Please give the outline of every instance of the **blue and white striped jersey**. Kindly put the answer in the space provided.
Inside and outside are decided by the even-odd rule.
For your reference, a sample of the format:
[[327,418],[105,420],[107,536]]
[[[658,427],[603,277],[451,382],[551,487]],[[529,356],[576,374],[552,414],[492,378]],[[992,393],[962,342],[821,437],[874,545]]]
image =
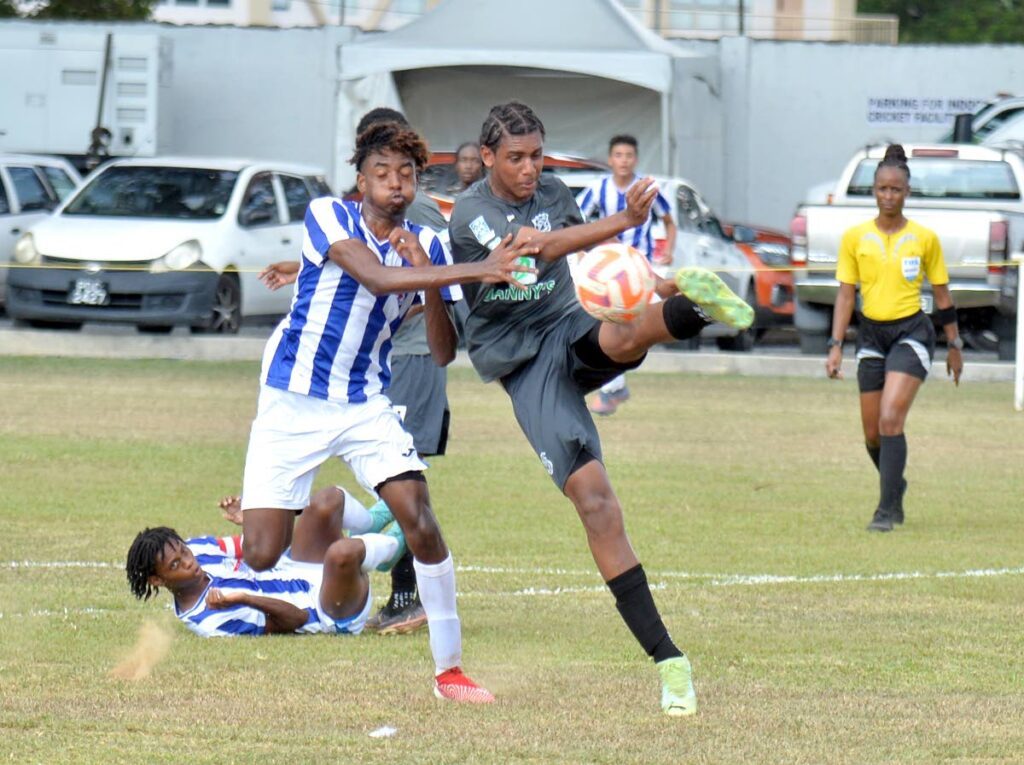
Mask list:
[[[619,190],[610,174],[596,181],[578,195],[576,201],[586,222],[596,210],[600,217],[606,217],[626,209],[626,191]],[[654,253],[654,243],[650,228],[656,216],[661,217],[670,214],[671,210],[668,201],[659,190],[652,206],[652,214],[643,225],[628,229],[619,234],[617,238],[621,242],[631,246],[643,254],[650,260]],[[635,176],[629,187],[641,179]]]
[[[301,266],[290,311],[271,335],[264,353],[261,381],[269,386],[331,401],[359,403],[389,387],[391,339],[409,309],[422,299],[417,292],[376,297],[326,256],[333,243],[353,238],[362,242],[388,267],[403,267],[408,265],[388,242],[378,242],[363,221],[360,204],[326,196],[311,201],[306,213]],[[450,256],[433,231],[405,220],[405,228],[416,235],[434,265],[450,265]],[[453,303],[463,297],[459,286],[441,289],[443,299]]]
[[310,634],[325,632],[317,608],[323,567],[308,564],[280,565],[263,572],[255,572],[243,564],[237,565],[233,551],[223,552],[214,536],[185,540],[210,581],[199,600],[187,611],[179,611],[175,606],[175,614],[193,632],[201,637],[257,636],[265,633],[266,615],[258,609],[240,605],[218,610],[209,609],[206,605],[206,595],[211,587],[227,592],[240,590],[288,602],[307,612],[307,621],[295,633]]

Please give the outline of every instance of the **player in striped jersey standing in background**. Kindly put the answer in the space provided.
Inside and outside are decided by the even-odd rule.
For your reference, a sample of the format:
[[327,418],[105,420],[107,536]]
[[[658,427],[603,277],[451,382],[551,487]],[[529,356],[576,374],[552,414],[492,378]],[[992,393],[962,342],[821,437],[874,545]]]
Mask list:
[[494,696],[462,674],[461,628],[456,607],[454,565],[430,505],[423,463],[385,392],[390,382],[391,336],[424,290],[424,318],[431,354],[438,365],[448,365],[455,355],[456,333],[446,305],[462,297],[457,284],[468,282],[503,283],[515,281],[516,259],[536,251],[531,245],[508,246],[509,239],[483,262],[454,266],[434,232],[405,220],[405,213],[415,194],[418,174],[426,164],[427,150],[421,138],[407,126],[392,122],[371,125],[357,139],[353,162],[362,203],[327,197],[312,200],[306,215],[301,264],[291,309],[269,338],[264,354],[258,410],[251,431],[242,491],[244,561],[257,572],[274,566],[291,541],[295,513],[306,505],[318,467],[333,456],[343,459],[363,486],[382,498],[400,525],[413,556],[418,589],[427,618],[435,669],[435,694],[445,699],[481,703],[492,701]]
[[[578,195],[577,199],[584,221],[611,216],[626,209],[626,193],[640,178],[636,172],[638,157],[638,143],[635,137],[628,135],[616,135],[610,140],[608,163],[613,172],[600,178]],[[623,231],[617,237],[618,241],[631,246],[646,256],[655,266],[671,264],[676,236],[676,228],[668,201],[659,190],[652,205],[651,214],[643,224]],[[602,387],[590,403],[590,412],[604,416],[614,414],[620,404],[628,400],[630,395],[624,373]],[[651,228],[656,218],[661,220],[666,230],[666,248],[659,261],[656,256]]]

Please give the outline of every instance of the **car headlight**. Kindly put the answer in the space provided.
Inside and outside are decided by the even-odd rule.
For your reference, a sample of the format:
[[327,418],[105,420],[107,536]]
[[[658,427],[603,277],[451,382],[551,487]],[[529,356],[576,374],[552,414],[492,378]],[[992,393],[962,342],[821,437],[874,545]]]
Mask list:
[[40,259],[40,255],[34,244],[34,236],[30,233],[26,233],[19,238],[15,244],[13,256],[16,263],[23,265],[29,265],[38,263]]
[[163,273],[184,270],[199,261],[202,256],[202,248],[197,240],[189,240],[177,246],[160,258],[153,262],[150,268],[150,273]]
[[786,267],[791,265],[789,249],[786,245],[773,243],[762,243],[755,246],[755,251],[759,258],[767,265],[773,267]]

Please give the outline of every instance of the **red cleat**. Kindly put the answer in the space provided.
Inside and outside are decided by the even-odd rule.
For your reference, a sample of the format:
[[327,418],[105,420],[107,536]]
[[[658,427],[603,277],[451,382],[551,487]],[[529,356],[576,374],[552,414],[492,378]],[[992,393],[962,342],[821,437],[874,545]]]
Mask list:
[[454,667],[436,676],[434,693],[437,698],[459,702],[478,704],[492,703],[496,699],[489,691],[478,685],[463,673],[459,667]]

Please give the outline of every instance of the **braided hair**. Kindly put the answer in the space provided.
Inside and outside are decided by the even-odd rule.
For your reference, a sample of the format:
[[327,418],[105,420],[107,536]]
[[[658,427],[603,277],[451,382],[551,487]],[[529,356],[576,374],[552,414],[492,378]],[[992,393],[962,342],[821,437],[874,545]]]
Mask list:
[[910,180],[911,175],[906,156],[903,146],[899,144],[892,144],[887,147],[884,157],[878,164],[875,171],[875,176],[884,167],[894,167],[900,169],[905,173],[908,184]]
[[407,123],[403,124],[395,121],[373,123],[357,136],[355,152],[349,162],[359,171],[363,163],[370,154],[387,150],[406,155],[414,162],[417,172],[421,172],[426,165],[429,157],[427,147],[423,140]]
[[137,535],[128,552],[126,570],[127,579],[133,595],[140,600],[147,600],[158,592],[158,588],[151,585],[149,579],[156,571],[156,565],[162,559],[165,546],[172,541],[184,544],[184,540],[173,529],[166,527],[146,528]]
[[492,107],[481,129],[480,145],[496,152],[502,138],[506,134],[519,136],[539,132],[543,138],[546,134],[543,124],[531,108],[518,101],[514,101]]

